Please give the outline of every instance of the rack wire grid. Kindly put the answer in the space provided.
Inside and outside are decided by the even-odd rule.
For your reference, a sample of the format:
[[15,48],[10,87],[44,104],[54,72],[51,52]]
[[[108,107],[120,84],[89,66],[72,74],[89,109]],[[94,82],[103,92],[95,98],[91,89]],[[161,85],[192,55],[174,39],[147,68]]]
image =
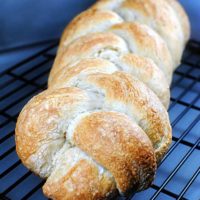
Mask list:
[[[200,199],[200,131],[200,42],[192,40],[190,40],[183,55],[181,66],[175,71],[171,88],[171,103],[169,109],[170,118],[173,129],[173,141],[170,149],[160,164],[157,173],[156,178],[152,185],[149,189],[139,193],[130,195],[127,199],[146,200],[150,199],[173,200],[171,199],[196,200]],[[14,132],[16,120],[19,113],[22,108],[31,97],[46,88],[47,78],[55,56],[58,40],[45,43],[44,48],[38,52],[22,60],[18,63],[6,70],[0,73],[0,152],[0,199],[11,199],[15,200],[22,199],[22,200],[29,199],[46,199],[43,194],[41,188],[44,181],[35,175],[23,166],[16,153],[15,148]],[[31,49],[36,44],[32,44],[27,46],[5,50],[6,51],[15,51],[19,49]]]

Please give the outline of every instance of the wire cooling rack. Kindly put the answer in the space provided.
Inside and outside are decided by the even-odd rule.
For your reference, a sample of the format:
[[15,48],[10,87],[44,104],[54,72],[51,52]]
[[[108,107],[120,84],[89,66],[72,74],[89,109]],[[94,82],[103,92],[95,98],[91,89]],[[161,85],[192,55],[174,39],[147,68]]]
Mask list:
[[[168,200],[176,199],[191,200],[199,200],[200,198],[200,114],[200,42],[191,40],[188,44],[183,56],[181,66],[175,71],[171,88],[171,104],[169,108],[169,113],[171,122],[173,129],[173,142],[170,149],[161,163],[158,169],[155,181],[149,189],[139,193],[129,196],[128,199],[145,200],[153,199]],[[31,97],[46,88],[48,74],[53,62],[58,42],[49,42],[45,48],[27,58],[20,61],[16,64],[5,71],[0,73],[0,199],[10,199],[14,200],[23,199],[30,199],[35,200],[46,199],[42,193],[41,187],[45,182],[26,169],[21,163],[15,151],[14,130],[17,116],[24,105]],[[12,49],[6,49],[4,53],[21,49],[30,49],[34,44]]]

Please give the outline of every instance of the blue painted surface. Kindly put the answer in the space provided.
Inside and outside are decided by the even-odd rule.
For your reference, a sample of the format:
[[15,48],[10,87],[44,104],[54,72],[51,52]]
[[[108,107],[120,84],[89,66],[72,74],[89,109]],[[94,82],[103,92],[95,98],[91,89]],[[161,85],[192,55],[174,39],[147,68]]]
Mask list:
[[[1,27],[0,36],[0,50],[7,48],[12,47],[18,46],[44,40],[55,38],[59,38],[63,30],[66,25],[72,18],[83,10],[90,6],[96,0],[28,0],[30,1],[24,0],[17,1],[15,0],[1,0],[0,13],[0,23]],[[181,2],[187,11],[189,15],[192,27],[192,38],[200,40],[200,1],[196,0],[181,0]],[[18,61],[30,55],[31,51],[39,51],[42,47],[36,47],[31,50],[31,49],[15,53],[12,52],[4,54],[0,53],[0,72],[10,67]]]
[[7,47],[30,43],[32,42],[44,40],[51,38],[59,37],[65,26],[71,19],[75,15],[79,13],[90,5],[95,1],[93,0],[27,0],[1,0],[0,11],[0,23],[1,27],[0,36],[0,49]]
[[189,16],[191,24],[191,28],[192,34],[191,36],[193,39],[200,40],[200,1],[198,0],[180,0],[181,3],[185,9]]
[[[41,40],[52,38],[59,37],[66,24],[70,21],[72,17],[92,4],[96,0],[31,0],[1,0],[0,13],[0,23],[1,27],[0,36],[0,50],[6,47],[19,45]],[[192,25],[192,38],[200,38],[200,0],[180,0],[186,9],[190,17]]]

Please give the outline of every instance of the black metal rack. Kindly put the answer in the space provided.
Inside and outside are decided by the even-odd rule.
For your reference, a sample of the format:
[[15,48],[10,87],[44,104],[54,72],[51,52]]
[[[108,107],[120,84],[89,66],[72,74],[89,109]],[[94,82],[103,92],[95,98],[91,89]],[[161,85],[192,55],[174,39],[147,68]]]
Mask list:
[[[169,112],[173,131],[173,142],[171,147],[159,167],[156,179],[150,189],[130,196],[128,199],[132,198],[136,199],[192,199],[196,200],[200,199],[200,116],[200,42],[190,40],[184,53],[181,65],[175,72],[171,89],[171,104],[169,108]],[[0,74],[0,150],[0,199],[45,199],[42,193],[41,188],[43,184],[42,180],[29,171],[22,165],[15,152],[14,131],[16,119],[23,105],[35,94],[46,88],[46,83],[49,71],[54,59],[58,41],[49,41],[44,43],[45,47],[40,51],[21,61]],[[15,51],[21,48],[22,49],[30,48],[35,45],[42,45],[40,44],[32,44],[27,46],[6,50],[1,52]]]

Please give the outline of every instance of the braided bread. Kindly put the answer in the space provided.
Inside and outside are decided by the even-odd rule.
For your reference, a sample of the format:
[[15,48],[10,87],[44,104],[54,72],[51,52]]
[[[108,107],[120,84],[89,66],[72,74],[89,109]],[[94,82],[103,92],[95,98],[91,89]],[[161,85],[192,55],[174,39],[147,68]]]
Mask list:
[[63,32],[55,61],[50,73],[48,83],[48,89],[32,98],[23,109],[18,118],[16,126],[16,150],[24,165],[41,177],[48,179],[43,187],[44,194],[49,198],[58,200],[67,199],[84,199],[89,200],[113,198],[117,193],[126,194],[130,191],[139,191],[148,188],[154,178],[157,166],[170,146],[172,134],[169,118],[166,110],[169,104],[169,86],[171,82],[173,71],[180,62],[181,56],[185,45],[190,35],[190,25],[184,10],[176,0],[100,0],[89,9],[73,19]]

